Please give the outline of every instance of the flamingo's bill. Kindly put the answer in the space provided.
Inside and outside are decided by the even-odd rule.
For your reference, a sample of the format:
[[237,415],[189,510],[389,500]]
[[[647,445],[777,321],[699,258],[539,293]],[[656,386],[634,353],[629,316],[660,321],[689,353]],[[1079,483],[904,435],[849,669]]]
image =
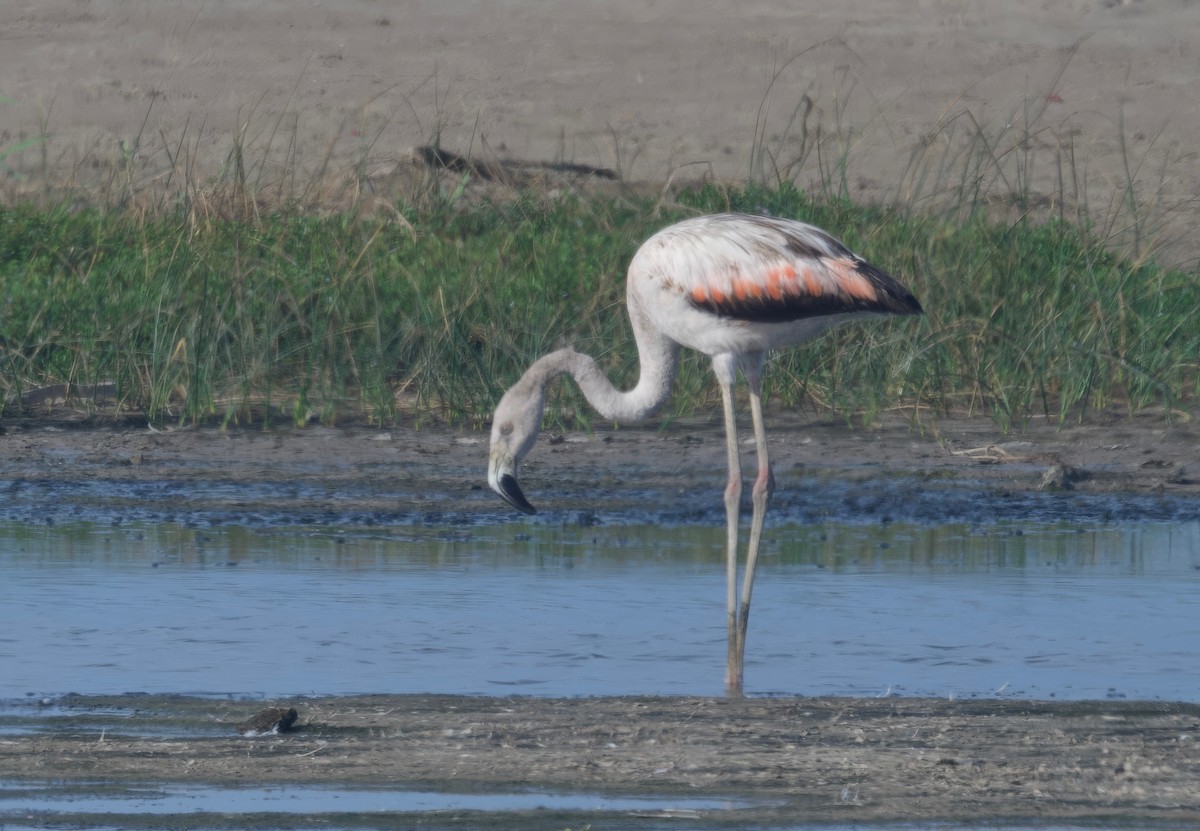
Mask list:
[[533,515],[537,513],[536,509],[528,502],[519,485],[515,476],[506,473],[501,475],[497,481],[496,491],[511,505],[518,510],[526,514]]

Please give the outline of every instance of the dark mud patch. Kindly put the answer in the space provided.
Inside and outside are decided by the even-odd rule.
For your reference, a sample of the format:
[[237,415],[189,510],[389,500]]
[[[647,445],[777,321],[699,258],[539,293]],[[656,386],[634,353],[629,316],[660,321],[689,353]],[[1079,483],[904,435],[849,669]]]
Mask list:
[[[12,422],[0,437],[0,518],[13,522],[172,522],[190,526],[235,525],[441,526],[450,528],[521,520],[487,489],[485,482],[487,439],[483,433],[442,429],[307,428],[268,431],[201,428],[165,432],[129,427],[86,428],[61,420]],[[782,414],[772,418],[771,442],[778,486],[769,521],[987,523],[995,520],[1045,522],[1193,521],[1200,518],[1200,454],[1200,430],[1191,425],[1168,425],[1150,416],[1059,429],[1037,423],[1018,435],[1004,435],[987,420],[950,420],[918,426],[898,418],[862,431],[836,423],[812,423]],[[543,512],[533,521],[557,524],[723,524],[724,444],[719,424],[697,421],[544,437],[521,472],[526,492]]]
[[[297,708],[301,717],[294,733],[253,738],[237,736],[234,727],[259,710],[263,703],[174,697],[65,697],[53,706],[85,718],[74,731],[29,712],[32,730],[0,739],[0,780],[16,785],[94,788],[99,779],[109,786],[320,787],[474,793],[529,792],[603,794],[628,797],[730,798],[730,808],[701,808],[690,814],[689,827],[725,827],[803,822],[948,821],[1096,822],[1118,824],[1200,822],[1200,705],[1127,702],[1052,703],[910,699],[803,699],[629,698],[573,699],[487,698],[418,695],[299,699],[276,703]],[[637,828],[628,812],[475,814],[475,827],[568,827],[600,818]],[[207,815],[205,827],[278,827],[240,815],[220,822]],[[441,815],[427,819],[451,826],[466,821]]]

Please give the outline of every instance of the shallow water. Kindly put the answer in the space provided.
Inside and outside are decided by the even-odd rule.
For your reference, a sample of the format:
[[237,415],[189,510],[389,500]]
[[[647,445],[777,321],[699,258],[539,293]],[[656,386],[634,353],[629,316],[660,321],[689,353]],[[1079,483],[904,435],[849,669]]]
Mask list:
[[[214,527],[197,529],[176,525],[10,524],[0,530],[0,700],[136,691],[242,696],[428,692],[498,695],[722,694],[725,646],[723,528],[707,526],[556,527],[544,523],[465,528]],[[772,525],[756,587],[747,651],[746,683],[749,694],[908,695],[1082,699],[1106,698],[1200,700],[1200,522],[1077,524],[1024,523]]]
[[[606,828],[679,831],[711,827],[704,819],[728,819],[756,801],[717,797],[628,797],[598,794],[537,791],[481,793],[302,787],[244,788],[146,785],[138,787],[74,786],[69,790],[34,784],[0,788],[0,818],[6,829],[53,827],[101,829],[114,828],[125,818],[152,816],[179,828],[222,828],[249,814],[255,817],[252,827],[262,829],[289,828],[302,817],[305,828],[317,823],[323,828],[394,828],[405,815],[419,816],[421,825],[432,828],[443,827],[438,818],[445,818],[447,827],[461,827],[462,819],[474,816],[483,827],[508,828],[505,812],[524,827],[562,828],[561,813],[569,812],[590,828],[586,820],[593,817]],[[1080,831],[1099,829],[1119,831],[1129,826],[1109,824],[1082,825],[1006,823],[935,823],[809,823],[771,827],[796,831],[851,831],[868,828],[878,831]],[[1161,831],[1178,831],[1183,826],[1160,824],[1151,825]]]
[[734,810],[750,803],[746,800],[708,797],[627,797],[597,794],[536,791],[485,793],[423,791],[396,789],[347,789],[316,786],[248,788],[191,786],[93,787],[73,785],[68,793],[54,787],[23,786],[0,790],[0,817],[4,811],[67,811],[78,814],[181,814],[193,812],[307,814],[313,813],[471,811],[501,812],[545,810],[640,812],[667,814],[684,812]]

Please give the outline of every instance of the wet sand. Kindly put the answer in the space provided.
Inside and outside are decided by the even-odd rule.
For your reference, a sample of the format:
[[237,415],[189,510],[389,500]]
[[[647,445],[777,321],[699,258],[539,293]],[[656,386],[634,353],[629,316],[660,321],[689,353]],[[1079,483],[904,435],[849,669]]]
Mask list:
[[[54,732],[0,737],[0,781],[182,783],[190,785],[387,787],[435,791],[503,792],[534,787],[553,791],[738,798],[750,804],[729,810],[703,810],[689,816],[690,827],[818,822],[1021,820],[1026,822],[1099,821],[1126,828],[1157,821],[1200,822],[1200,705],[1126,702],[1069,703],[870,699],[601,698],[597,699],[470,698],[446,696],[383,696],[286,701],[301,714],[295,732],[250,738],[237,735],[234,727],[265,704],[136,695],[111,698],[70,697],[58,703]],[[459,817],[473,827],[568,827],[571,817],[540,812]],[[178,815],[171,827],[254,827],[268,818]],[[588,817],[613,823],[620,816]]]
[[[298,523],[333,511],[341,521],[480,523],[519,519],[486,485],[487,434],[481,431],[409,424],[386,430],[364,426],[288,428],[148,428],[134,416],[121,423],[83,417],[61,407],[48,415],[0,421],[0,477],[24,484],[12,491],[0,514],[21,522],[51,519],[88,501],[73,484],[88,477],[132,487],[125,501],[109,494],[96,504],[96,520],[137,518],[153,504],[160,506],[147,520],[253,523],[265,513]],[[834,420],[777,412],[767,418],[778,489],[772,508],[776,516],[804,522],[819,518],[983,522],[1000,509],[1016,520],[1039,499],[1064,521],[1080,510],[1080,522],[1110,519],[1190,519],[1200,503],[1200,428],[1194,422],[1168,423],[1158,412],[1129,417],[1094,414],[1086,424],[1060,426],[1036,419],[1020,431],[1005,433],[989,419],[886,416],[870,427],[851,427]],[[520,477],[528,496],[543,512],[535,522],[618,521],[629,514],[658,521],[723,523],[724,441],[720,421],[712,417],[565,433],[547,432],[526,460]],[[278,485],[276,496],[238,499],[185,484]],[[822,485],[833,478],[845,484],[835,491]],[[69,507],[56,493],[70,488]],[[138,500],[139,487],[155,499]]]

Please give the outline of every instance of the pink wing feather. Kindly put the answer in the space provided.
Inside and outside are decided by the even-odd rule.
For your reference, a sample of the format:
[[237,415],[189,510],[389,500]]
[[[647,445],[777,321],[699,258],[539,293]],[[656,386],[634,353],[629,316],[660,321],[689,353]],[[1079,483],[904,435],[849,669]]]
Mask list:
[[863,260],[821,229],[795,221],[748,215],[717,215],[679,224],[669,239],[663,239],[675,259],[672,279],[694,307],[728,318],[757,322],[786,322],[817,316],[850,313],[920,314],[920,303],[895,278]]

